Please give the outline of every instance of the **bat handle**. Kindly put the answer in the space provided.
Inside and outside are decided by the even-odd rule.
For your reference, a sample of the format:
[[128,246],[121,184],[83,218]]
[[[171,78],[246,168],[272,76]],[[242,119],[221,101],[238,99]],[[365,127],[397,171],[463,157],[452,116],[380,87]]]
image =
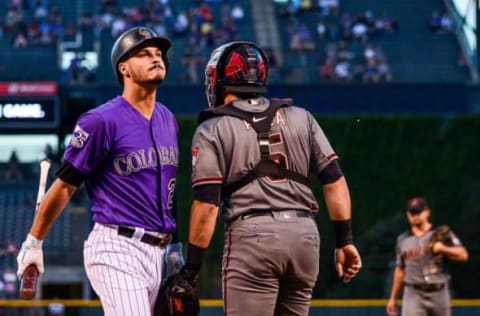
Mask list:
[[21,280],[21,282],[19,292],[21,298],[26,300],[30,300],[34,298],[36,294],[38,277],[39,277],[39,273],[35,265],[34,264],[30,264],[25,270],[25,271]]

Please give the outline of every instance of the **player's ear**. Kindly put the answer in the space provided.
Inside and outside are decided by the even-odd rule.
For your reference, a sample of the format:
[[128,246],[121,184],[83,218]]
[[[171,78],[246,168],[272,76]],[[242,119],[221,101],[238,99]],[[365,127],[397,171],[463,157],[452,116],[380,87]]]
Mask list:
[[118,67],[121,74],[122,73],[124,76],[129,77],[130,75],[130,74],[127,67],[125,63],[120,63]]

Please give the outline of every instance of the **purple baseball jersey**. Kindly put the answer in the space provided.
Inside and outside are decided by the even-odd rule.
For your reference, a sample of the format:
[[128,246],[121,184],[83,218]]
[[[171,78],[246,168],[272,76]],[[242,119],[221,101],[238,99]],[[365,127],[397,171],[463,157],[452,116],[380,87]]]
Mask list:
[[104,104],[83,114],[79,119],[75,127],[72,138],[64,154],[64,159],[87,176],[85,183],[92,204],[93,220],[98,223],[138,227],[148,230],[167,233],[175,231],[175,222],[171,212],[173,203],[178,162],[178,124],[173,114],[162,104],[157,102],[151,120],[147,119],[122,97],[118,96]]

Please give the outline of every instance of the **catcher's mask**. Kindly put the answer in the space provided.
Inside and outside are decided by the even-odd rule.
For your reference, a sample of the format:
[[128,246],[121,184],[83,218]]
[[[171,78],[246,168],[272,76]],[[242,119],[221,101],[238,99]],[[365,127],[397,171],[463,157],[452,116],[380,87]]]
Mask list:
[[210,107],[217,107],[223,103],[223,92],[229,92],[244,95],[253,95],[267,92],[265,85],[268,73],[268,63],[266,55],[261,48],[250,42],[235,41],[227,43],[222,45],[213,51],[205,69],[205,84],[207,100]]
[[144,47],[153,46],[158,47],[162,52],[162,56],[166,69],[166,74],[168,74],[168,68],[169,64],[167,56],[167,52],[171,46],[170,40],[166,38],[158,36],[152,29],[144,27],[135,27],[126,31],[117,38],[112,48],[111,55],[111,63],[120,84],[123,85],[123,77],[118,68],[119,63],[127,59],[129,54],[133,51]]

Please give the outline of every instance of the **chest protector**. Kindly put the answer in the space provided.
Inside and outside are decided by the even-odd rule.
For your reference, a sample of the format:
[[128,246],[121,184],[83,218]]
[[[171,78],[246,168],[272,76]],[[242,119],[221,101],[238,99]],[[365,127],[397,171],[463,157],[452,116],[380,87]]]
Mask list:
[[292,100],[284,99],[271,99],[270,104],[264,112],[252,112],[244,111],[229,104],[219,107],[202,111],[199,116],[198,120],[198,124],[210,118],[228,115],[234,117],[244,120],[249,123],[256,132],[261,158],[259,162],[242,178],[231,183],[222,184],[222,198],[229,196],[234,192],[258,178],[264,177],[287,178],[305,185],[309,187],[310,183],[309,178],[295,171],[288,169],[272,160],[270,156],[270,130],[271,124],[279,108],[289,106]]

